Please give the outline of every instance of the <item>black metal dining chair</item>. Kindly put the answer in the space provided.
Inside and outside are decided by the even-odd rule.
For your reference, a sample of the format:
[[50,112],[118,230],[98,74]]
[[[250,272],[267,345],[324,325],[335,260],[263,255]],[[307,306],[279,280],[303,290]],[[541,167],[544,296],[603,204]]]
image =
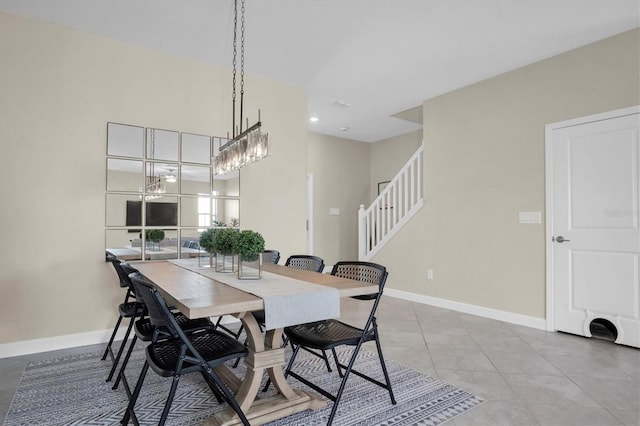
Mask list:
[[[144,306],[136,298],[135,292],[127,275],[122,268],[123,264],[117,257],[106,251],[106,261],[111,262],[117,274],[119,281],[119,286],[126,289],[126,292],[123,303],[119,304],[118,309],[119,315],[108,343],[101,359],[105,360],[109,355],[112,361],[112,366],[106,380],[107,382],[111,381],[116,370],[132,329],[136,318],[143,314]],[[115,356],[112,345],[123,318],[127,318],[129,322],[125,335]]]
[[262,255],[263,257],[263,263],[267,263],[278,264],[278,263],[280,259],[280,252],[277,250],[264,250]]
[[[125,385],[125,390],[128,396],[132,396],[125,375],[125,370],[136,343],[138,339],[145,342],[152,342],[155,331],[155,328],[147,314],[146,305],[140,300],[137,301],[145,307],[139,317],[135,319],[134,328],[134,335],[129,345],[129,348],[122,361],[119,372],[112,388],[114,390],[118,388],[120,382],[123,381]],[[199,331],[207,329],[214,330],[215,326],[209,318],[203,318],[189,319],[183,314],[174,310],[174,308],[170,308],[172,314],[178,324],[186,334],[190,334]],[[138,272],[138,270],[123,262],[120,266],[123,272],[127,274],[126,279],[130,284],[132,289],[134,287],[129,275]]]
[[324,268],[324,262],[322,258],[316,256],[308,255],[290,255],[285,262],[285,266],[292,268],[298,269],[318,272],[322,272]]
[[[292,355],[285,371],[285,376],[291,376],[310,387],[334,402],[327,425],[331,425],[336,414],[338,406],[350,374],[352,373],[388,390],[392,404],[396,403],[380,344],[375,314],[379,303],[388,274],[385,267],[374,263],[353,261],[354,262],[337,262],[333,267],[331,274],[350,279],[370,283],[375,290],[370,294],[362,296],[353,296],[354,299],[374,301],[368,318],[363,328],[358,328],[335,319],[324,320],[285,328],[284,332],[294,348]],[[338,392],[334,395],[292,370],[297,356],[302,348],[310,350],[325,351],[331,350],[341,380]],[[385,383],[379,381],[353,368],[362,344],[374,340],[378,354]],[[335,349],[341,346],[353,346],[354,350],[347,364],[342,364],[339,360]]]
[[149,367],[161,377],[172,377],[172,384],[158,425],[165,425],[181,375],[197,372],[201,374],[219,402],[225,401],[235,411],[243,425],[250,424],[232,393],[213,370],[227,360],[245,356],[249,353],[246,347],[225,333],[210,329],[186,334],[176,320],[159,291],[155,288],[154,284],[138,273],[132,273],[130,277],[137,294],[145,303],[151,324],[155,327],[152,340],[145,350],[145,362],[121,423],[127,425],[134,412],[134,408]]

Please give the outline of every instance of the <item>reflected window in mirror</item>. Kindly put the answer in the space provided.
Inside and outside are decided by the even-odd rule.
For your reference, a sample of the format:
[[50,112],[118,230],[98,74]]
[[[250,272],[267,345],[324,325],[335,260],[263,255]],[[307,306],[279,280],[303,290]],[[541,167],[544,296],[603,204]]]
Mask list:
[[212,225],[211,212],[212,211],[211,206],[212,201],[211,197],[205,196],[198,197],[181,197],[180,221],[180,225],[184,227],[197,227],[202,231],[211,226]]

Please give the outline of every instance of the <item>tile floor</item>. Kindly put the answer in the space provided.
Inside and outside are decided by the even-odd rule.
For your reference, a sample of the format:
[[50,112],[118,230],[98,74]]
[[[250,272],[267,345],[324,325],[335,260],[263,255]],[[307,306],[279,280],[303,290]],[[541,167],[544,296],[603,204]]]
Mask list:
[[[451,425],[640,425],[640,350],[597,339],[591,339],[560,333],[551,333],[384,296],[379,308],[378,317],[385,357],[462,388],[467,389],[486,400],[484,404],[447,423]],[[102,344],[18,357],[0,359],[0,418],[4,419],[24,367],[29,361],[82,351],[94,351],[103,348]],[[369,303],[347,299],[342,309],[344,319],[357,321],[368,314]]]

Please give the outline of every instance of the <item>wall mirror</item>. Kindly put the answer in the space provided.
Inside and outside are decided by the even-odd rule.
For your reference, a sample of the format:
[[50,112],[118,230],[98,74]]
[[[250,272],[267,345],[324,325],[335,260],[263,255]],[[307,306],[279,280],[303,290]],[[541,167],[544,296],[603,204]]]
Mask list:
[[136,158],[142,158],[144,142],[144,127],[126,125],[114,123],[108,123],[107,132],[107,155],[112,156],[118,156]]
[[211,184],[210,180],[211,172],[211,167],[207,166],[187,165],[181,165],[180,173],[182,186],[181,187],[181,193],[186,194],[210,196],[211,194]]
[[182,162],[206,164],[210,164],[210,160],[206,160],[211,158],[211,137],[186,133],[182,133],[182,143],[181,158]]
[[140,160],[131,160],[115,158],[107,158],[107,191],[121,191],[141,193],[144,185],[143,162]]
[[215,195],[222,196],[239,196],[240,184],[240,174],[238,170],[231,172],[229,172],[223,175],[213,175],[213,190]]
[[146,138],[147,142],[146,157],[151,160],[161,160],[178,161],[179,132],[151,128],[146,130]]
[[152,161],[146,161],[146,178],[145,180],[147,185],[146,192],[158,191],[161,193],[170,193],[175,194],[179,193],[178,172],[179,167],[178,163],[168,163]]
[[105,248],[122,259],[141,260],[179,258],[199,256],[204,253],[198,246],[200,234],[210,226],[240,226],[239,171],[213,178],[211,155],[214,151],[214,140],[219,144],[226,139],[191,133],[115,123],[107,123],[105,218]]

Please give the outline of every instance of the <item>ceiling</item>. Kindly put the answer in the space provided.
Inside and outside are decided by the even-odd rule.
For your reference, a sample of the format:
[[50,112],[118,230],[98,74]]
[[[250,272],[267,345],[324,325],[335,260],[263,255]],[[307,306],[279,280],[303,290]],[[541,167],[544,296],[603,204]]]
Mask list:
[[[424,100],[519,67],[640,26],[640,0],[246,0],[245,72],[303,87],[308,92],[308,117],[316,116],[320,121],[308,123],[309,131],[351,139],[372,142],[421,129],[421,105]],[[201,61],[231,67],[232,0],[0,0],[0,10],[35,18]],[[246,96],[251,96],[251,87],[246,86]]]

